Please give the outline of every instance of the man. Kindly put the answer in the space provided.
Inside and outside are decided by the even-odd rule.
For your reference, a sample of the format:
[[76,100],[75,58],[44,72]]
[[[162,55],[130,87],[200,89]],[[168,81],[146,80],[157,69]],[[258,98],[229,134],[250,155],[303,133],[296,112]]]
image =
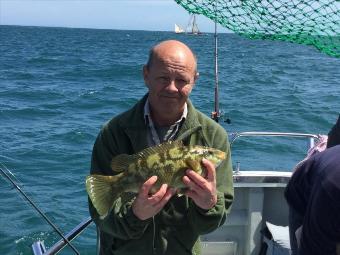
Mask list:
[[303,162],[296,170],[286,188],[285,195],[290,208],[290,217],[289,222],[291,243],[293,255],[340,255],[340,159],[340,144],[317,154]]
[[103,127],[96,140],[92,155],[91,173],[110,175],[114,174],[110,167],[110,163],[113,157],[122,153],[133,154],[145,148],[170,140],[182,140],[185,145],[203,145],[216,148],[226,152],[227,158],[217,169],[207,160],[202,161],[207,171],[205,179],[188,169],[183,181],[189,188],[185,196],[177,196],[174,191],[165,184],[156,192],[150,196],[150,190],[157,179],[155,175],[144,183],[136,196],[127,194],[115,201],[112,212],[105,219],[100,219],[90,200],[90,214],[99,228],[101,241],[100,254],[172,254],[200,254],[199,236],[211,232],[223,224],[228,213],[233,199],[232,170],[231,164],[230,149],[225,130],[220,126],[200,112],[195,109],[188,98],[198,76],[196,59],[192,51],[183,43],[173,40],[158,43],[150,52],[148,63],[143,68],[144,81],[148,89],[148,93],[131,109],[115,117]]

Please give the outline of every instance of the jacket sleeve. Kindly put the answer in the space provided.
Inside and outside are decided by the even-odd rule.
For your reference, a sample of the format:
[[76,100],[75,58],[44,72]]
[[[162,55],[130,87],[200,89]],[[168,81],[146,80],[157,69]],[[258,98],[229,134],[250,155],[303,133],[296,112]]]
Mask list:
[[217,199],[216,205],[212,208],[208,210],[202,209],[195,205],[193,201],[189,200],[190,205],[189,208],[189,220],[196,231],[200,235],[209,233],[215,230],[225,222],[227,215],[230,211],[234,195],[233,182],[233,178],[231,156],[230,147],[227,135],[225,131],[216,132],[213,138],[211,144],[208,145],[226,152],[226,158],[220,166],[216,170]]
[[[113,209],[111,211],[104,219],[100,219],[96,210],[89,199],[89,208],[90,214],[96,224],[100,230],[117,238],[125,240],[137,238],[142,236],[150,221],[148,220],[143,221],[137,218],[132,211],[131,205],[135,197],[131,196],[129,197],[121,197],[116,200],[113,205]],[[91,174],[113,175],[110,165],[113,156],[119,154],[118,151],[115,140],[107,124],[99,134],[93,147],[91,165]]]

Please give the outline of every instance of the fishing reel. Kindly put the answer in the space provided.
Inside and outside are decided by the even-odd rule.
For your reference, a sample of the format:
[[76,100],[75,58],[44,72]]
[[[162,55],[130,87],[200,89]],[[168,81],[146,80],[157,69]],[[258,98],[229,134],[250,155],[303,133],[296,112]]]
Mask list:
[[227,114],[224,114],[226,113],[222,110],[217,111],[219,112],[213,111],[211,114],[211,118],[217,122],[217,123],[221,120],[226,123],[229,124],[231,124],[231,120]]

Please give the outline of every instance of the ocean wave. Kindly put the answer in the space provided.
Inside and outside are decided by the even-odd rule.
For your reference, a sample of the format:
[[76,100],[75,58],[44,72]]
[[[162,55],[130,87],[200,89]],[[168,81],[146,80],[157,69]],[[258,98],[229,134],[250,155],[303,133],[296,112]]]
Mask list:
[[6,118],[7,117],[9,117],[15,119],[42,119],[48,117],[54,117],[59,115],[63,112],[59,110],[42,109],[23,107],[24,108],[14,109],[6,109],[1,111],[1,115]]
[[86,60],[82,58],[66,56],[61,53],[59,53],[56,57],[55,55],[49,56],[42,56],[34,57],[27,59],[26,63],[33,66],[34,67],[43,67],[45,70],[49,65],[58,66],[62,65],[67,66],[74,66],[72,65],[81,66],[85,66],[91,63]]
[[18,81],[22,80],[27,81],[31,81],[35,79],[36,77],[37,76],[30,72],[28,72],[17,70],[1,70],[1,78],[5,80],[18,80]]

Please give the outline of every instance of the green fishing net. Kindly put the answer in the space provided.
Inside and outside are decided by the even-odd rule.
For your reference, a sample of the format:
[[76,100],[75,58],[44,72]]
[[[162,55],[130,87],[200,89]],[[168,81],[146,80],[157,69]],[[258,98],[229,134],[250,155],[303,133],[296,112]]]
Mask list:
[[191,13],[203,15],[240,35],[253,39],[265,39],[280,40],[315,46],[319,50],[331,56],[340,57],[340,0],[322,0],[318,1],[314,0],[218,0],[175,0],[175,2],[183,7]]

